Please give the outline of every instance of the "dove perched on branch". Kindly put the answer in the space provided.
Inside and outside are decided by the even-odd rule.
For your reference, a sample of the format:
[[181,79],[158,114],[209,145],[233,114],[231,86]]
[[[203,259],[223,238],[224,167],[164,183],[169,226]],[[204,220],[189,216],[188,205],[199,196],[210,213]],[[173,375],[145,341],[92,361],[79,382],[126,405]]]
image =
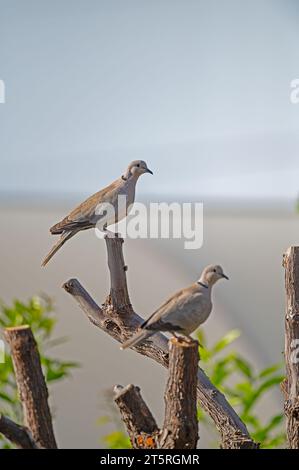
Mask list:
[[188,337],[202,324],[207,320],[212,310],[212,305],[211,294],[213,285],[220,279],[229,279],[224,273],[220,265],[212,265],[205,268],[199,280],[190,286],[177,292],[164,303],[140,326],[140,330],[131,338],[121,345],[121,349],[126,349],[135,346],[148,338],[157,332],[171,332],[174,336],[181,334]]
[[[124,175],[105,188],[96,193],[83,202],[61,221],[49,229],[52,235],[60,235],[59,241],[53,247],[44,260],[41,266],[45,266],[54,255],[63,245],[67,241],[80,231],[96,227],[99,222],[104,232],[108,226],[117,223],[128,215],[129,208],[134,203],[135,197],[135,189],[138,179],[142,174],[147,173],[153,174],[144,161],[137,160],[130,163]],[[114,209],[113,214],[109,210],[108,205]],[[119,200],[123,201],[122,196],[124,199],[124,204],[119,204]]]

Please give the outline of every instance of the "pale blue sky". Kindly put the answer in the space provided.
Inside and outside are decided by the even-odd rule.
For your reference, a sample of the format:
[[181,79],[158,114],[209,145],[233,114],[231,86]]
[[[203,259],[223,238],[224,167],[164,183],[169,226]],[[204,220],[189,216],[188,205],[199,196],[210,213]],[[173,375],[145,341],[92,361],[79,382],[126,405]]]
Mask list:
[[289,99],[291,79],[299,77],[299,2],[295,0],[254,0],[249,2],[234,0],[52,0],[0,0],[0,78],[6,83],[6,105],[0,104],[0,191],[56,193],[93,192],[118,175],[131,159],[144,158],[155,173],[154,178],[143,178],[142,193],[163,193],[198,196],[235,197],[296,197],[299,190],[299,105],[292,105]]

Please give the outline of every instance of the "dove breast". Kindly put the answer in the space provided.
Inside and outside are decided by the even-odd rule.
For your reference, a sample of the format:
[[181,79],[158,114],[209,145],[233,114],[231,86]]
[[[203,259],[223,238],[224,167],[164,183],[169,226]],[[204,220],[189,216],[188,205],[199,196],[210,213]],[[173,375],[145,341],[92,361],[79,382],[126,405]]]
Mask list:
[[171,297],[155,312],[152,315],[142,326],[142,328],[154,331],[176,331],[188,335],[197,329],[199,325],[205,322],[209,316],[212,310],[211,293],[209,288],[205,288],[195,283],[195,284],[176,293]]

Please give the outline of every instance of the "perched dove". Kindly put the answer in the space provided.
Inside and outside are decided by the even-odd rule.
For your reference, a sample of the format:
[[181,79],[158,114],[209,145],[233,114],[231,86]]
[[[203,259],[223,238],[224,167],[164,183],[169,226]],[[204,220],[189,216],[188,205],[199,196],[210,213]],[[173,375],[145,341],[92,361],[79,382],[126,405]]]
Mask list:
[[205,268],[199,280],[190,286],[179,291],[172,296],[142,324],[137,334],[125,342],[120,349],[125,349],[135,346],[159,331],[161,332],[165,331],[170,332],[175,336],[180,333],[188,337],[203,323],[207,320],[212,310],[211,292],[213,285],[221,278],[229,279],[224,273],[222,267],[217,265],[213,265]]
[[[60,239],[56,243],[43,261],[42,266],[45,266],[54,255],[62,246],[66,242],[80,231],[92,228],[94,228],[99,222],[104,232],[109,225],[116,223],[126,217],[128,214],[130,206],[134,203],[135,197],[135,189],[138,178],[145,173],[154,174],[148,168],[146,163],[141,160],[137,160],[130,163],[124,175],[103,189],[91,196],[77,207],[67,216],[60,222],[49,229],[52,235],[61,235]],[[115,211],[113,215],[106,208],[110,203]],[[119,200],[125,202],[118,205]]]

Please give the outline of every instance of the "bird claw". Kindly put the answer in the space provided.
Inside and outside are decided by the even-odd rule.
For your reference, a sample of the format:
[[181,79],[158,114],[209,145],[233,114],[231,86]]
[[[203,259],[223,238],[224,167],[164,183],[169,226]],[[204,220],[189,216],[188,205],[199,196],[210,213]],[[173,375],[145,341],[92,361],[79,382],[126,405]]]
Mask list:
[[107,229],[104,229],[105,234],[105,238],[121,238],[121,235],[120,234],[116,232],[116,233],[111,231]]
[[[174,332],[172,333],[175,339],[179,342],[185,342],[189,344],[192,344],[195,340],[191,336],[185,335],[178,335]],[[197,341],[200,347],[203,348],[202,344],[198,341]]]

